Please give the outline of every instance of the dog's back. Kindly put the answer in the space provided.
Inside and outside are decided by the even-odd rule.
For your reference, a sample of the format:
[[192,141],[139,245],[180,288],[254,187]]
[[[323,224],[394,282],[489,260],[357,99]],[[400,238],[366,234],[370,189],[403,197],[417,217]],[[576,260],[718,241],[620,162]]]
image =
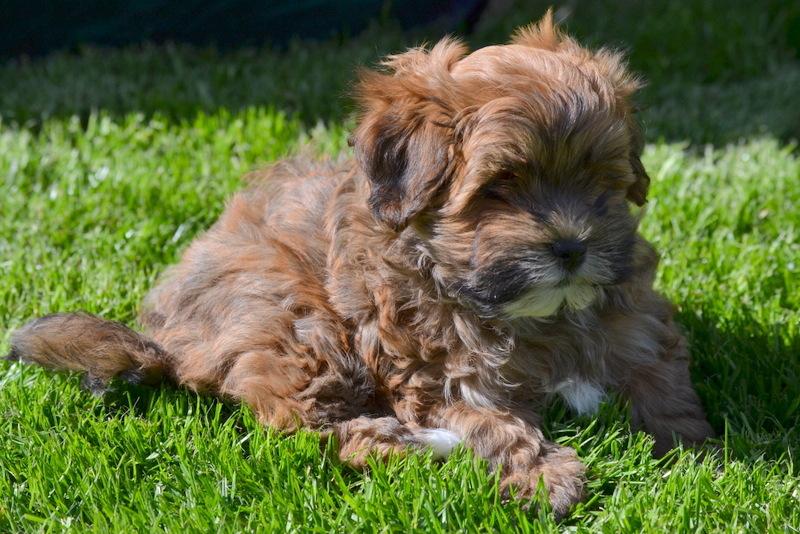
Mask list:
[[[265,408],[270,423],[284,427],[298,410],[293,399],[321,370],[336,366],[324,361],[346,353],[344,326],[329,305],[325,291],[325,272],[330,241],[325,223],[334,195],[346,195],[353,166],[345,160],[336,164],[295,158],[249,176],[250,186],[233,197],[219,221],[186,250],[180,263],[169,270],[145,300],[141,317],[146,336],[123,325],[84,313],[58,313],[29,322],[12,335],[10,359],[37,363],[47,368],[86,372],[85,385],[100,393],[115,376],[132,381],[150,383],[166,378],[193,389],[242,399]],[[296,358],[285,357],[286,347],[297,348]]]

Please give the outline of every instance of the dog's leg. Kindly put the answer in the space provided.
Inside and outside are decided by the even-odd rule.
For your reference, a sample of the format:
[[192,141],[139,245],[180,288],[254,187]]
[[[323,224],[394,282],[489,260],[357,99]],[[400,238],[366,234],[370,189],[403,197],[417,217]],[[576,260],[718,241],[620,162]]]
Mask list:
[[403,454],[409,447],[421,450],[432,449],[436,457],[445,457],[458,442],[458,438],[451,432],[441,429],[426,429],[413,424],[403,424],[394,416],[374,417],[362,414],[373,413],[378,409],[374,404],[374,382],[359,359],[344,357],[328,360],[326,365],[312,365],[316,360],[311,361],[287,354],[277,355],[269,351],[261,350],[242,353],[228,371],[220,389],[220,393],[248,404],[264,424],[273,428],[292,431],[302,426],[314,429],[326,429],[338,439],[340,459],[356,467],[364,467],[368,456],[384,457],[394,454]]
[[609,375],[614,377],[618,391],[631,402],[633,428],[644,429],[655,437],[654,455],[660,457],[673,448],[677,438],[689,445],[697,445],[715,434],[706,419],[703,408],[691,382],[689,370],[690,356],[685,338],[673,320],[674,308],[664,298],[652,291],[645,291],[636,302],[636,313],[608,314],[605,327],[610,347],[610,356],[605,362]]
[[460,441],[454,433],[444,429],[424,429],[415,425],[403,424],[396,418],[391,416],[379,417],[362,416],[333,425],[333,433],[339,441],[339,455],[341,460],[357,467],[364,467],[369,456],[383,458],[393,455],[403,455],[409,448],[422,450],[431,449],[436,457],[441,458],[447,456]]
[[506,493],[513,488],[521,498],[533,496],[540,481],[549,493],[549,498],[554,512],[559,516],[566,514],[572,505],[579,501],[582,495],[585,467],[579,460],[574,450],[547,441],[539,430],[521,418],[506,411],[483,408],[473,408],[461,402],[435,410],[430,422],[453,432],[478,455],[488,460],[492,469],[502,469],[501,489]]
[[642,427],[655,437],[654,455],[662,456],[675,446],[676,438],[689,445],[697,445],[715,434],[707,421],[702,405],[691,383],[688,366],[689,360],[682,346],[667,352],[664,357],[656,362],[642,365],[634,368],[623,391],[630,399],[632,407],[632,422],[637,427]]

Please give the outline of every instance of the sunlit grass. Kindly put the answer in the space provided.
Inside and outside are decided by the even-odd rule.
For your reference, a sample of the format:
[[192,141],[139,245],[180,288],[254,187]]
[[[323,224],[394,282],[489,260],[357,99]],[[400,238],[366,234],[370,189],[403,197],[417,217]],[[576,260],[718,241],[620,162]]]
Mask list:
[[[318,531],[552,531],[558,529],[669,532],[683,530],[785,531],[800,528],[800,477],[794,462],[800,447],[800,163],[795,144],[800,106],[792,105],[800,69],[786,51],[755,69],[777,41],[775,36],[745,34],[746,63],[721,76],[729,56],[722,47],[707,53],[708,61],[690,61],[673,41],[665,64],[638,54],[634,60],[655,83],[645,92],[643,117],[651,140],[643,160],[653,180],[643,231],[663,254],[657,285],[678,305],[678,317],[692,344],[694,381],[723,444],[722,454],[699,461],[693,451],[678,451],[664,463],[650,458],[651,438],[630,431],[624,405],[615,401],[604,406],[596,418],[574,418],[558,404],[549,411],[546,431],[553,439],[576,448],[589,466],[588,498],[559,524],[548,515],[523,511],[517,503],[502,504],[486,468],[463,449],[443,464],[420,454],[374,466],[364,474],[342,467],[313,433],[286,437],[259,427],[249,410],[182,391],[121,386],[101,400],[81,390],[78,378],[14,364],[0,363],[0,530],[173,531],[311,530]],[[390,28],[338,45],[296,45],[286,52],[242,51],[227,55],[178,47],[86,52],[0,66],[0,348],[6,349],[9,331],[30,318],[53,311],[82,309],[134,325],[138,302],[168,264],[219,215],[242,174],[307,145],[332,156],[346,149],[349,109],[344,98],[354,63],[371,61],[382,51],[404,43],[406,38]],[[610,22],[589,39],[651,43],[642,30],[620,35]],[[541,13],[521,5],[475,40],[490,38],[518,19]],[[574,27],[586,34],[595,11],[574,11]],[[718,62],[703,76],[692,74],[712,60]],[[670,83],[670,68],[681,76]]]

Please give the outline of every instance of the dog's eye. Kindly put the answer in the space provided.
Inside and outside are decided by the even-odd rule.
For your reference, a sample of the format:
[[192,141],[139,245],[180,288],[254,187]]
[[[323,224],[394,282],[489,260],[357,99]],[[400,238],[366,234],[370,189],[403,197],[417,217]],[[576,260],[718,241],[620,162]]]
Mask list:
[[486,200],[498,201],[502,202],[505,201],[505,197],[502,191],[501,191],[496,187],[488,187],[483,190],[481,196]]
[[488,182],[480,190],[477,198],[487,201],[492,201],[500,203],[510,203],[514,197],[513,189],[518,180],[516,175],[512,171],[504,170],[494,174]]
[[482,188],[480,197],[486,200],[507,203],[511,202],[514,197],[514,194],[509,182],[494,182]]
[[609,196],[611,196],[610,192],[605,191],[596,198],[591,207],[592,211],[598,216],[603,216],[607,213]]

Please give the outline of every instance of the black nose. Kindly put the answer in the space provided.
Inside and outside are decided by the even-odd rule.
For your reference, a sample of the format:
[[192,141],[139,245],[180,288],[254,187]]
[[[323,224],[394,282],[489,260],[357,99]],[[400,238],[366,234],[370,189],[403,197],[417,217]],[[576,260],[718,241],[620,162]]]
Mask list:
[[579,267],[583,263],[587,248],[583,242],[573,239],[560,239],[553,242],[551,246],[553,254],[561,261],[566,270],[573,271]]

